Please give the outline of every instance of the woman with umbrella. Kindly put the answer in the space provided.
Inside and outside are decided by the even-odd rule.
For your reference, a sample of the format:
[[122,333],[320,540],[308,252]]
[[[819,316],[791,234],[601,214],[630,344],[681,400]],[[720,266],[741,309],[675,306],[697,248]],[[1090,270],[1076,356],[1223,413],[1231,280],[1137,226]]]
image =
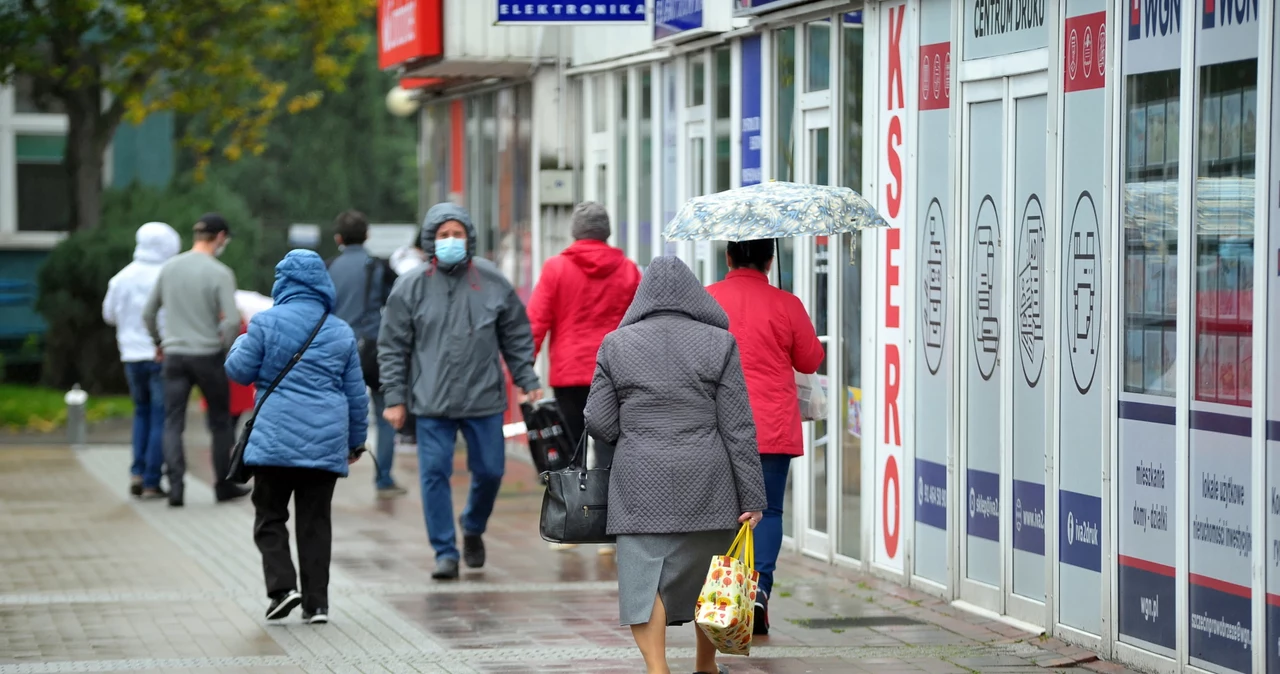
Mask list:
[[670,239],[729,241],[726,255],[730,271],[724,280],[707,288],[729,317],[729,329],[737,342],[755,424],[768,504],[755,537],[756,569],[760,575],[753,627],[755,634],[769,634],[767,604],[783,537],[782,514],[790,460],[803,454],[802,424],[795,373],[812,374],[818,370],[826,354],[800,298],[770,285],[768,275],[775,260],[776,239],[805,236],[827,236],[887,224],[866,200],[849,188],[770,182],[700,197],[687,202],[663,233]]

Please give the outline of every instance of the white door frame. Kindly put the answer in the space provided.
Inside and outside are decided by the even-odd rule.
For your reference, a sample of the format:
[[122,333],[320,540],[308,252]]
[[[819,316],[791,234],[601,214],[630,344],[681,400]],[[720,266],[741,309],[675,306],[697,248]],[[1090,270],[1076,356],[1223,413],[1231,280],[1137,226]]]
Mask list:
[[[958,266],[962,268],[969,255],[970,172],[966,167],[973,139],[968,129],[971,117],[970,106],[979,103],[999,101],[1005,104],[1005,119],[1007,125],[1008,113],[1008,86],[1005,78],[961,83],[960,125],[961,151],[958,156],[958,174],[961,179],[957,225],[959,245]],[[958,573],[957,592],[961,600],[1001,614],[1005,612],[1005,595],[1002,588],[973,580],[968,577],[968,520],[961,514],[954,542]],[[957,480],[960,486],[959,494],[968,494],[968,476],[967,409],[962,405],[957,416],[959,435],[957,447]],[[960,392],[965,389],[972,345],[968,339],[957,339],[958,344],[954,372]],[[970,315],[968,293],[961,289],[958,316],[964,317]],[[1002,583],[1007,574],[1007,565],[1002,553],[999,575]],[[1001,433],[1002,457],[1005,441],[1003,429]],[[1005,394],[1002,398],[1002,427],[1004,414]],[[960,497],[958,507],[964,508],[965,499]],[[961,335],[965,331],[961,318]],[[1005,540],[998,543],[1003,548]]]

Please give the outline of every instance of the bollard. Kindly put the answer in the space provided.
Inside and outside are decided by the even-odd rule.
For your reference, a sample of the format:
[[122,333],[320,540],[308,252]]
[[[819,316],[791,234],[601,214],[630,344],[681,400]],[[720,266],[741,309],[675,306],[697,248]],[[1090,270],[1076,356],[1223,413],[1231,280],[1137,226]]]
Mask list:
[[67,406],[67,421],[68,441],[74,446],[85,445],[87,433],[86,406],[88,396],[76,382],[71,390],[65,394],[64,399]]

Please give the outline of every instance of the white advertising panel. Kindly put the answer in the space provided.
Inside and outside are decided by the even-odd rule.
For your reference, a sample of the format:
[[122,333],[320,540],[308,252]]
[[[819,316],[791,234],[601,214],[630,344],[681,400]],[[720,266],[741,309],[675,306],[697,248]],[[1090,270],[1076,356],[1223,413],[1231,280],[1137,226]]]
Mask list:
[[1103,397],[1105,374],[1102,369],[1106,344],[1100,337],[1111,283],[1105,273],[1105,247],[1111,236],[1105,220],[1104,173],[1097,168],[1107,165],[1106,128],[1107,4],[1101,0],[1069,1],[1063,26],[1063,166],[1058,256],[1062,277],[1062,320],[1058,378],[1059,408],[1058,516],[1059,622],[1093,634],[1102,634],[1102,466],[1105,444],[1104,418],[1108,409]]
[[881,192],[876,197],[878,209],[890,226],[876,232],[880,254],[875,294],[876,346],[875,390],[877,412],[875,446],[875,502],[873,562],[899,572],[904,569],[902,498],[904,475],[910,475],[903,464],[904,400],[904,301],[903,268],[907,258],[903,245],[902,227],[908,220],[909,173],[907,162],[908,85],[911,81],[912,35],[905,2],[881,3],[879,10],[880,50],[880,90],[876,96],[879,109],[881,149],[877,183]]
[[1002,264],[1008,217],[1003,211],[1004,197],[1004,101],[1000,100],[969,104],[968,155],[964,169],[969,173],[967,232],[969,242],[964,279],[968,314],[965,318],[966,355],[965,386],[962,402],[966,417],[965,443],[966,535],[964,543],[967,578],[993,586],[1001,585],[1001,548],[1000,499],[1002,374],[999,359],[1001,338],[1006,338],[1001,307],[1005,291]]
[[964,18],[964,60],[970,60],[1027,51],[1047,46],[1048,34],[1046,19],[1048,0],[966,0],[963,8]]
[[1009,282],[1015,303],[1011,329],[1017,354],[1012,396],[1013,418],[1013,519],[1011,523],[1013,592],[1040,601],[1045,599],[1045,524],[1046,428],[1045,337],[1051,334],[1051,305],[1045,287],[1047,229],[1043,203],[1046,185],[1047,136],[1047,96],[1041,95],[1014,100],[1014,204],[1017,211],[1011,215],[1010,227],[1014,229],[1014,278]]
[[948,584],[948,484],[947,459],[952,447],[951,393],[956,313],[951,295],[956,245],[955,216],[951,193],[950,125],[951,121],[951,8],[949,0],[921,0],[917,98],[917,173],[914,220],[914,291],[911,295],[916,326],[913,429],[915,495],[914,573],[938,583]]

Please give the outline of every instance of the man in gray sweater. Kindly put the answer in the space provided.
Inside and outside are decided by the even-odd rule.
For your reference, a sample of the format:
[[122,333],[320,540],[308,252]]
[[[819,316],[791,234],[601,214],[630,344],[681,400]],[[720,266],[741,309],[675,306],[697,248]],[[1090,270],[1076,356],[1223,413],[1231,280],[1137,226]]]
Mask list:
[[[170,507],[181,507],[184,503],[185,453],[183,443],[187,406],[193,386],[198,386],[207,400],[215,483],[215,496],[220,503],[246,496],[250,490],[226,481],[235,431],[230,414],[229,382],[224,369],[225,354],[239,332],[240,316],[234,301],[236,286],[234,273],[217,259],[231,236],[226,221],[214,212],[201,217],[194,227],[194,242],[190,251],[171,258],[162,268],[144,310],[144,322],[157,348],[157,358],[162,360],[165,400],[164,454],[168,470]],[[163,339],[160,332],[157,317],[162,307],[165,313]]]

